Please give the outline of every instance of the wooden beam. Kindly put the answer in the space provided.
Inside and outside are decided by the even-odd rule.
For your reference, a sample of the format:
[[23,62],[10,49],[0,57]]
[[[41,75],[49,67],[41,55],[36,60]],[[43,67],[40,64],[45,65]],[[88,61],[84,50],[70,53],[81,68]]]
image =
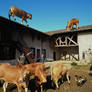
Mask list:
[[71,39],[72,38],[67,37],[68,39],[76,45],[78,45],[76,42]]
[[77,45],[55,45],[55,47],[75,47],[79,45]]

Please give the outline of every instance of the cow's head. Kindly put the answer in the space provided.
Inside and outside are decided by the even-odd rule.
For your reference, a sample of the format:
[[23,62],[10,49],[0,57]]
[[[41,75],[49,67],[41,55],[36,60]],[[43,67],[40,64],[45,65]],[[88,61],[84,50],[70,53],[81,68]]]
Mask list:
[[46,81],[46,75],[47,75],[45,71],[43,63],[33,63],[35,64],[31,64],[25,65],[28,71],[30,72],[31,76],[34,75],[37,80],[38,80],[40,84],[43,83],[47,82]]
[[27,18],[32,19],[32,14],[27,14]]
[[23,81],[30,72],[31,71],[28,71],[26,67],[23,65],[17,65],[17,69],[18,67],[19,71],[18,70],[19,74],[20,78],[19,76],[19,82],[23,82]]
[[43,67],[37,67],[39,68],[35,71],[35,75],[39,82],[39,84],[45,83],[47,80],[46,79],[47,75]]

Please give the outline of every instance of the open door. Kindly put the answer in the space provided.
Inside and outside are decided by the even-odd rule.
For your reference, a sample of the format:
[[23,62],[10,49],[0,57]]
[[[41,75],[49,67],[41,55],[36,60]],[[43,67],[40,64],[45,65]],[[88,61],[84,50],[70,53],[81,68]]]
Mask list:
[[56,60],[56,52],[53,52],[53,60]]

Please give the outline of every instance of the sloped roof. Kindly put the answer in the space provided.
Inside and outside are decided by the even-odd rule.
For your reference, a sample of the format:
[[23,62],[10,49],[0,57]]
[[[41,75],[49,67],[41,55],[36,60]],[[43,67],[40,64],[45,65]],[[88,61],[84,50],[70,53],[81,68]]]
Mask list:
[[41,34],[48,37],[58,34],[67,33],[76,32],[87,31],[91,29],[92,29],[92,25],[82,26],[78,28],[80,29],[76,29],[68,30],[68,31],[65,29],[58,30],[46,32],[42,32],[38,30],[24,25],[17,22],[11,20],[4,17],[0,16],[0,24],[4,23],[6,25],[12,28],[12,27],[16,29],[17,32],[17,29],[22,29],[19,31],[28,31]]
[[36,29],[29,27],[23,24],[21,24],[17,22],[11,20],[4,17],[0,16],[0,24],[4,24],[5,26],[3,27],[7,26],[11,28],[13,28],[17,30],[15,31],[19,31],[19,30],[16,29],[20,29],[20,31],[30,31],[30,32],[39,33],[45,36],[48,36],[49,38],[49,35]]
[[90,29],[92,29],[92,25],[88,25],[86,26],[82,26],[78,28],[80,29],[74,29],[76,28],[66,31],[68,30],[64,29],[54,31],[44,32],[47,34],[51,36],[57,34],[64,33],[73,32],[77,32],[86,31]]

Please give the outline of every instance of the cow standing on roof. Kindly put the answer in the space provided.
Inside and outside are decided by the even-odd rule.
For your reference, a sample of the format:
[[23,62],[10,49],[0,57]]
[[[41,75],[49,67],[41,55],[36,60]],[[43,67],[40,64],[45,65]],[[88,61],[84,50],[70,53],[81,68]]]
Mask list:
[[28,26],[27,22],[27,18],[32,19],[32,14],[30,14],[20,9],[13,6],[11,6],[9,12],[9,20],[12,15],[13,17],[14,21],[15,20],[17,19],[13,16],[16,16],[22,18],[21,24],[23,24],[23,19],[25,21]]
[[76,25],[77,30],[78,29],[79,21],[79,19],[71,19],[70,21],[69,19],[67,26],[66,25],[66,30],[70,30],[68,29],[72,27],[73,30],[73,26]]

